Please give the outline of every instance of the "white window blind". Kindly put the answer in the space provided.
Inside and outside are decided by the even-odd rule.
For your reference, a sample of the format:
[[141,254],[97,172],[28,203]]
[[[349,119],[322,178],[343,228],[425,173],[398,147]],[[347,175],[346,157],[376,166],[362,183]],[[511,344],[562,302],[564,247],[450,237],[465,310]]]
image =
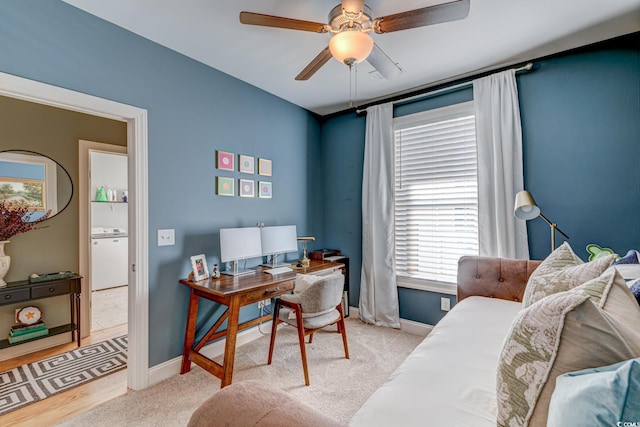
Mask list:
[[437,282],[456,283],[458,259],[464,255],[478,255],[478,205],[475,115],[472,101],[434,110],[394,119],[395,153],[395,255],[398,280],[407,279],[423,279]]

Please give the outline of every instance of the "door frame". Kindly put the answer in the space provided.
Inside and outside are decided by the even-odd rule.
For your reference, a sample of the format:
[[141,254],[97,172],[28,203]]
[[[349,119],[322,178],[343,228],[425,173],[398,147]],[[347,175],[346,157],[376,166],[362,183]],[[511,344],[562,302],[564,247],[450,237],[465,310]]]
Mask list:
[[128,359],[127,386],[135,390],[148,387],[148,344],[149,340],[148,297],[149,292],[148,273],[148,139],[147,110],[140,108],[36,81],[0,72],[0,95],[59,108],[126,122],[127,126],[127,140],[129,187],[129,257],[131,268],[129,275],[128,340]]
[[[90,186],[91,152],[97,152],[124,155],[128,158],[127,147],[125,146],[103,143],[85,140],[78,140],[79,170],[78,194],[79,200],[79,274],[84,277],[83,284],[81,318],[82,325],[89,325],[83,328],[82,338],[90,335],[93,315],[92,299],[91,266],[91,244],[90,231],[92,222],[91,217],[91,208],[92,192]],[[127,301],[132,301],[130,293]],[[129,246],[128,253],[133,250]],[[133,264],[130,257],[129,265]],[[132,272],[128,269],[130,277]]]

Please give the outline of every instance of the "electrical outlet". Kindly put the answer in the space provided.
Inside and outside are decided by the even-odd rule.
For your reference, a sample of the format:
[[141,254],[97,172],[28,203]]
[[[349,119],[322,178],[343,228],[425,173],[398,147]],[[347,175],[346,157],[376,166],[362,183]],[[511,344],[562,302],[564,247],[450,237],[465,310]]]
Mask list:
[[443,297],[441,299],[441,310],[444,311],[450,311],[450,299]]

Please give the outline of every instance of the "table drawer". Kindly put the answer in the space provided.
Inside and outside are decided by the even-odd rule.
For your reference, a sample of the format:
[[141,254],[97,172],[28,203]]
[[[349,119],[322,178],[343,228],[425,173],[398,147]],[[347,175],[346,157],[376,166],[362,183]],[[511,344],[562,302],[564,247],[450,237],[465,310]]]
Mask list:
[[8,290],[0,292],[0,305],[3,305],[17,303],[22,301],[26,301],[30,299],[30,294],[29,289],[20,289],[18,290]]
[[277,284],[264,289],[260,289],[247,294],[245,297],[245,304],[248,304],[263,300],[284,294],[292,291],[294,287],[294,283],[292,279],[291,281],[286,282]]
[[32,287],[31,292],[31,297],[32,299],[49,297],[71,293],[71,283],[67,281],[68,282],[53,284],[46,284]]

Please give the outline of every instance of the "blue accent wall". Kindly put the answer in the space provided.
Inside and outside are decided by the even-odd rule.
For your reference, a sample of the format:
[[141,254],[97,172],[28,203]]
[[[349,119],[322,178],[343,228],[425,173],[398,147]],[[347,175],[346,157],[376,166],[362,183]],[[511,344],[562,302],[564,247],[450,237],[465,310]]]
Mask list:
[[[631,35],[535,61],[534,71],[517,75],[523,130],[523,146],[525,186],[534,196],[544,214],[570,236],[569,242],[579,256],[587,260],[586,245],[593,242],[623,254],[630,248],[640,249],[640,122],[640,32]],[[361,243],[361,180],[366,119],[351,112],[327,118],[323,125],[324,180],[327,190],[324,218],[326,245],[344,250],[352,259],[350,299],[352,305],[357,305],[360,285]],[[399,287],[400,314],[402,318],[432,324],[436,323],[446,314],[440,310],[440,297],[448,297],[455,301],[453,296]],[[472,89],[467,89],[413,103],[397,106],[393,115],[400,116],[465,101],[472,99]],[[550,253],[550,229],[540,218],[528,222],[531,259],[542,259]],[[558,233],[555,245],[564,241]]]
[[[209,265],[219,262],[219,229],[225,227],[254,226],[258,221],[270,225],[297,224],[300,235],[315,235],[322,246],[322,233],[321,142],[321,125],[315,116],[303,109],[225,74],[59,1],[0,2],[0,71],[143,108],[148,111],[149,149],[149,251],[150,367],[181,355],[189,289],[177,283],[190,272],[189,256],[205,252]],[[271,159],[273,164],[273,199],[266,199],[215,196],[215,153],[217,149]],[[157,247],[156,229],[175,228],[176,246]],[[257,306],[243,307],[242,320],[257,316]],[[219,309],[212,304],[204,304],[205,312]],[[219,173],[224,176],[241,177],[239,173]]]

